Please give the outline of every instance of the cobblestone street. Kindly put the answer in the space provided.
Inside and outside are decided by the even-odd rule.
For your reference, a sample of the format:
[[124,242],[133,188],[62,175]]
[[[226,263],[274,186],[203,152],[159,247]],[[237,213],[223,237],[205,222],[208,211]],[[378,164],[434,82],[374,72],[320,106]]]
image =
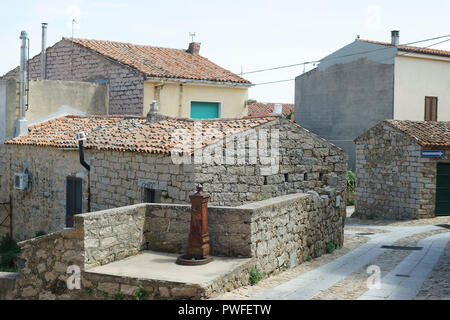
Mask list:
[[[349,218],[346,222],[344,246],[340,249],[302,264],[290,270],[271,276],[252,286],[248,286],[231,291],[217,298],[220,299],[303,299],[326,300],[387,299],[403,300],[420,299],[435,299],[450,300],[450,230],[439,225],[450,224],[450,217],[439,217],[437,218],[401,222],[397,221],[364,220]],[[381,283],[379,288],[368,288],[367,281],[372,273],[368,273],[368,266],[379,266]],[[382,246],[421,247],[414,250],[380,248]]]

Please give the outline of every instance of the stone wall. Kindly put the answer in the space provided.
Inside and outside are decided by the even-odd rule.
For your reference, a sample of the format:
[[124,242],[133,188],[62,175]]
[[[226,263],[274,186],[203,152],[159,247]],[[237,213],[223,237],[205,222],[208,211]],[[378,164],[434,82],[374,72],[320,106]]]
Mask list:
[[[242,257],[252,257],[251,244],[251,224],[253,211],[250,209],[244,209],[237,207],[220,207],[208,206],[208,220],[209,226],[211,254],[217,256]],[[188,243],[188,239],[190,227],[191,205],[167,205],[149,204],[147,208],[146,218],[145,235],[144,233],[147,248],[151,250],[178,253],[185,253]]]
[[[105,292],[113,294],[121,292],[129,298],[133,297],[140,284],[150,293],[156,293],[148,298],[207,298],[223,292],[228,288],[234,288],[248,284],[249,270],[255,265],[266,275],[292,267],[302,262],[318,250],[324,251],[328,243],[335,241],[342,245],[345,207],[341,201],[340,207],[335,204],[336,191],[329,189],[327,194],[320,197],[315,193],[290,195],[246,205],[238,208],[214,207],[209,208],[211,243],[212,251],[218,255],[237,257],[245,256],[253,258],[241,267],[218,280],[203,287],[171,282],[129,278],[97,274],[89,271],[91,267],[119,260],[131,255],[138,254],[141,249],[150,249],[177,252],[183,252],[184,246],[182,242],[186,243],[190,223],[188,206],[144,204],[79,215],[75,216],[73,228],[18,243],[22,250],[21,257],[26,262],[17,279],[13,295],[17,299],[100,299]],[[78,290],[68,290],[66,283],[69,276],[68,267],[73,265],[80,266],[82,288]]]
[[[436,190],[436,165],[438,160],[430,158],[421,158],[421,147],[409,137],[388,125],[384,123],[380,123],[360,137],[357,141],[356,190],[355,217],[392,219],[397,220],[427,218],[434,217]],[[447,151],[445,158],[438,161],[450,161],[450,156]]]
[[135,204],[142,203],[144,199],[142,183],[150,181],[157,181],[159,185],[154,187],[160,191],[160,203],[189,203],[189,193],[195,190],[195,185],[194,165],[185,165],[173,164],[170,156],[156,155],[151,155],[143,153],[108,151],[86,150],[86,156],[91,166],[91,196],[92,210],[100,210]]
[[[328,244],[343,244],[344,236],[345,210],[345,203],[342,202],[342,194],[330,189],[327,195],[318,196],[314,191],[309,194],[292,194],[245,205],[240,208],[253,210],[251,226],[251,251],[258,269],[263,271],[265,275],[282,271],[294,267],[310,258],[314,257],[319,254],[324,254]],[[336,197],[340,196],[340,203],[336,203]]]
[[25,262],[25,267],[21,270],[20,275],[16,280],[16,285],[13,296],[17,299],[37,299],[41,300],[52,299],[75,299],[80,297],[80,290],[69,290],[67,286],[67,280],[70,275],[68,271],[69,266],[77,265],[82,272],[84,268],[84,235],[82,226],[75,224],[75,228],[65,230],[55,233],[32,239],[19,243],[21,250],[21,255]]
[[[22,240],[34,237],[37,232],[42,231],[48,234],[63,229],[66,225],[66,176],[75,176],[83,179],[83,195],[82,212],[88,212],[89,185],[87,172],[79,163],[78,151],[65,151],[55,148],[44,148],[32,146],[2,145],[0,147],[0,199],[8,199],[11,195],[13,204],[13,235],[16,240]],[[28,189],[23,191],[14,189],[14,173],[22,173],[27,169],[30,179]]]
[[[216,205],[236,206],[288,194],[306,192],[312,189],[321,195],[329,185],[341,191],[346,188],[346,178],[347,156],[342,150],[325,140],[283,117],[277,119],[256,129],[279,130],[279,165],[277,169],[271,172],[267,171],[268,166],[264,164],[258,159],[258,163],[250,164],[248,160],[249,148],[248,142],[240,154],[235,155],[234,164],[202,164],[195,177],[195,181],[202,184],[204,188],[211,196],[210,203]],[[214,158],[216,144],[206,149]],[[245,158],[247,162],[243,164],[237,164]],[[271,146],[271,139],[268,143],[269,151]]]
[[[144,77],[140,72],[124,65],[115,62],[91,51],[83,48],[66,40],[62,40],[47,49],[47,80],[83,81],[96,82],[96,81],[107,82],[109,86],[109,114],[119,114],[142,115],[143,111]],[[40,67],[41,63],[40,53],[29,60],[30,75],[30,79],[41,79]],[[19,79],[19,66],[0,78],[1,79]]]
[[89,268],[110,263],[137,254],[143,249],[144,243],[144,225],[146,208],[146,204],[134,205],[136,206],[125,207],[77,215],[75,219],[83,219],[84,223],[85,268]]

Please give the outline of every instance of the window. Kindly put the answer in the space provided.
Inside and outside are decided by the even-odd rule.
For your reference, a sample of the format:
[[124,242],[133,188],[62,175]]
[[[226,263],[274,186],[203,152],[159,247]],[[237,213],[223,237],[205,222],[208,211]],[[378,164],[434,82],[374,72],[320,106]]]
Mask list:
[[438,98],[436,97],[425,97],[425,121],[437,121],[437,116]]
[[148,188],[144,188],[143,191],[143,202],[146,203],[159,203],[160,201],[160,192],[161,191]]
[[83,179],[71,176],[68,176],[66,182],[66,227],[73,227],[73,216],[82,212],[82,180]]
[[218,118],[220,117],[219,112],[219,103],[207,102],[191,102],[191,106],[190,117],[193,119],[213,119]]

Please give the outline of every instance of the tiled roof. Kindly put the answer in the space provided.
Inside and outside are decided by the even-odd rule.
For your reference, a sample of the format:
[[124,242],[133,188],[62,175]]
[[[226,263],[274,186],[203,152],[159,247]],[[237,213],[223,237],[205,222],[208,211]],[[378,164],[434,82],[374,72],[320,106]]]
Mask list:
[[[268,115],[274,112],[274,107],[276,103],[269,103],[255,102],[257,103],[253,103],[248,106],[248,115],[250,116],[263,115]],[[282,114],[285,115],[292,113],[290,120],[294,121],[294,104],[290,104],[282,103]]]
[[109,41],[69,38],[62,38],[85,48],[96,52],[109,58],[136,69],[149,77],[165,78],[172,79],[183,79],[233,83],[237,84],[250,85],[250,81],[246,80],[231,72],[215,64],[206,58],[196,54],[189,53],[185,50],[149,46]]
[[402,132],[406,134],[416,141],[420,145],[426,147],[450,147],[450,121],[419,121],[397,120],[386,120],[385,123]]
[[[434,55],[446,57],[450,57],[450,51],[436,49],[428,48],[423,48],[414,46],[410,46],[401,45],[397,46],[397,47],[400,52],[401,51],[413,53],[417,53]],[[385,46],[390,47],[395,47],[393,44],[387,42],[383,42],[368,40],[358,39],[358,41],[359,41],[376,44]]]
[[254,117],[248,117],[237,119],[223,119],[197,120],[177,118],[171,118],[154,123],[149,122],[146,117],[128,116],[65,116],[30,127],[28,134],[5,141],[5,144],[30,145],[64,148],[78,148],[76,137],[77,132],[83,131],[87,134],[86,148],[105,150],[130,151],[152,153],[169,154],[174,146],[186,139],[186,135],[194,136],[194,129],[198,130],[194,123],[201,124],[203,135],[202,148],[216,142],[226,135],[237,134],[277,119],[277,116]]

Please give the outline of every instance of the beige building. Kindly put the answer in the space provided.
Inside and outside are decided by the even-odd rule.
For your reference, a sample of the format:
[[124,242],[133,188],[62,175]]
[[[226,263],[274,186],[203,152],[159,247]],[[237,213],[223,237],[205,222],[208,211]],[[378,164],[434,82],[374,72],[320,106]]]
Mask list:
[[440,50],[424,49],[423,52],[405,54],[400,52],[395,56],[394,73],[395,77],[394,82],[394,119],[399,120],[406,120],[421,121],[425,120],[450,121],[450,52]]
[[[59,117],[67,115],[87,115],[91,114],[104,115],[108,114],[108,88],[106,84],[70,81],[33,80],[28,83],[28,94],[26,114],[26,119],[29,126],[33,125]],[[16,122],[20,114],[19,87],[19,82],[13,79],[8,80],[0,80],[0,143],[4,140],[15,135],[15,130]]]
[[[246,104],[250,82],[219,66],[199,54],[200,43],[190,43],[188,50],[156,47],[108,41],[64,38],[46,50],[46,67],[45,78],[51,80],[89,81],[107,84],[109,88],[109,114],[146,115],[152,102],[156,100],[162,114],[174,117],[199,118],[233,118],[246,116],[248,112]],[[31,79],[41,79],[41,53],[29,61]],[[19,67],[4,75],[1,79],[18,79]]]

